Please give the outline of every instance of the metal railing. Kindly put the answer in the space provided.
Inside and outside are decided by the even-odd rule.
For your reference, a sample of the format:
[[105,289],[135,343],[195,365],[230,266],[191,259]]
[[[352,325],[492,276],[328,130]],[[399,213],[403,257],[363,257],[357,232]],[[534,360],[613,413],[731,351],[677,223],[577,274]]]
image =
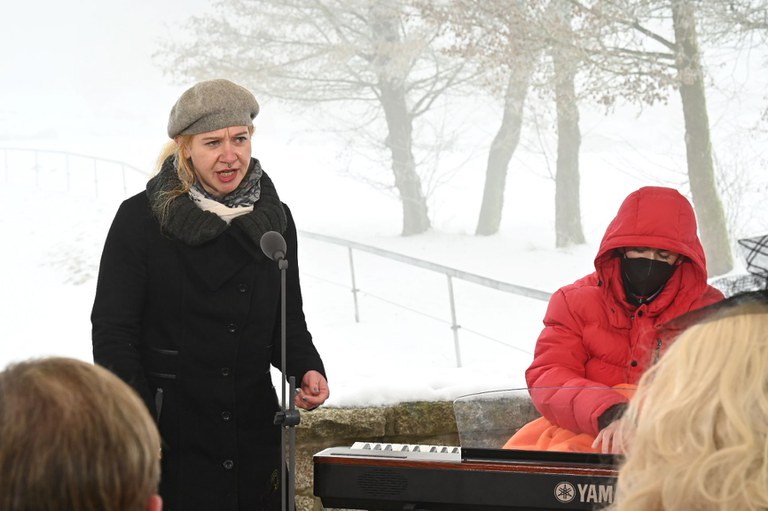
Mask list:
[[[117,160],[58,150],[47,150],[12,147],[0,147],[0,152],[4,170],[4,182],[8,185],[12,180],[11,168],[21,174],[28,170],[32,170],[35,186],[39,188],[46,186],[46,178],[59,171],[63,172],[63,181],[55,184],[71,193],[77,184],[86,187],[84,179],[90,179],[88,186],[96,199],[108,188],[125,196],[129,195],[129,178],[138,178],[145,182],[150,173],[132,165]],[[29,177],[24,173],[24,180]]]
[[[28,176],[23,173],[30,168],[34,172],[35,185],[39,187],[48,186],[57,190],[73,191],[75,182],[97,199],[107,190],[126,198],[129,193],[129,177],[136,179],[136,183],[145,183],[150,173],[121,161],[64,151],[31,149],[11,147],[0,147],[6,184],[14,180],[10,169],[21,175],[22,183],[28,182]],[[458,321],[454,285],[454,278],[498,291],[536,300],[549,301],[549,292],[496,280],[435,263],[345,239],[304,231],[299,231],[302,237],[347,248],[355,322],[360,322],[360,306],[359,295],[361,291],[357,286],[354,252],[359,251],[444,275],[446,279],[450,318],[449,324],[452,331],[456,363],[459,368],[462,364],[458,330],[463,329]],[[60,170],[64,172],[64,181],[48,184],[47,180]],[[472,332],[513,349],[520,349],[477,332]],[[91,174],[91,184],[85,185],[86,174]]]
[[457,367],[462,367],[459,331],[461,327],[457,319],[457,314],[453,283],[453,279],[459,279],[496,290],[542,301],[548,301],[552,293],[536,289],[496,280],[435,263],[379,248],[340,238],[304,231],[299,231],[300,235],[307,238],[342,246],[347,248],[351,283],[351,290],[353,297],[355,321],[359,323],[359,304],[358,295],[361,290],[357,288],[354,260],[354,250],[370,253],[385,258],[445,275],[447,280],[447,288],[450,313],[450,327],[453,333],[454,348]]

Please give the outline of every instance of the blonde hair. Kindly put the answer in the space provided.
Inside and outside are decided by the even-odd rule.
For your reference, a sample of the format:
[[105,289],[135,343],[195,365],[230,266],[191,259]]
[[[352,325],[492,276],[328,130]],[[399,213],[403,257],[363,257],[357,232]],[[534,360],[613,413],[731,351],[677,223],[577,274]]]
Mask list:
[[735,307],[713,319],[687,329],[670,348],[663,358],[641,378],[638,390],[627,412],[625,424],[631,439],[625,461],[619,472],[617,500],[612,509],[627,511],[751,510],[768,509],[768,305],[752,303]]
[[171,162],[178,180],[177,184],[174,188],[160,190],[159,194],[157,198],[158,202],[154,209],[160,220],[161,224],[164,224],[167,217],[170,205],[177,197],[187,194],[195,181],[195,173],[189,156],[188,151],[193,135],[179,135],[176,140],[171,140],[165,145],[160,154],[156,163],[156,174],[160,173],[164,164],[168,158],[172,158]]
[[89,511],[145,511],[150,497],[157,493],[160,476],[160,441],[157,429],[145,406],[136,393],[121,380],[104,368],[73,359],[53,357],[10,364],[0,375],[0,508],[4,511],[52,511],[56,510]]

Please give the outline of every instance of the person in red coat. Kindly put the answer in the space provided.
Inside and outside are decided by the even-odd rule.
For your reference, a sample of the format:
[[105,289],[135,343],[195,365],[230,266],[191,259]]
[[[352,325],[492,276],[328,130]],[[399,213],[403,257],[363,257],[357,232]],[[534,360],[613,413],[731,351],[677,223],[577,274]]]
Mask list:
[[617,419],[628,405],[628,394],[612,389],[636,384],[641,376],[662,354],[670,340],[662,334],[662,325],[680,315],[724,299],[721,292],[708,285],[705,255],[698,236],[695,214],[688,200],[675,189],[663,187],[643,187],[630,194],[623,202],[616,216],[607,228],[594,263],[594,272],[556,291],[551,298],[544,319],[544,328],[536,343],[533,362],[526,371],[526,379],[534,405],[549,422],[576,433],[583,433],[595,439],[592,448],[612,452]]

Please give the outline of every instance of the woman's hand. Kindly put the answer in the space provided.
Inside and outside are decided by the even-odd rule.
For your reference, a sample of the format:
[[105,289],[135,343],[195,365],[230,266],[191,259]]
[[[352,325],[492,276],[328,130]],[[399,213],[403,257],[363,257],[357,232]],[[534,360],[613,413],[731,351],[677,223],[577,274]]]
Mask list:
[[295,406],[307,410],[311,410],[319,406],[325,402],[329,396],[329,389],[327,381],[322,374],[315,370],[311,370],[306,372],[302,380],[301,385],[295,397]]

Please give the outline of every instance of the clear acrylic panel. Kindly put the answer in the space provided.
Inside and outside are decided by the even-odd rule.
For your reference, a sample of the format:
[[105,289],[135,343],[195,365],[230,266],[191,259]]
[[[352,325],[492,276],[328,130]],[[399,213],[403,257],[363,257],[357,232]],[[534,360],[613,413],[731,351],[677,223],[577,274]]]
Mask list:
[[[541,387],[510,389],[484,392],[458,397],[453,404],[461,449],[513,449],[576,452],[600,452],[600,448],[590,448],[594,437],[593,432],[579,429],[579,425],[591,424],[587,410],[602,402],[612,403],[628,401],[634,392],[634,387]],[[536,407],[547,407],[546,418]],[[536,439],[538,434],[542,438],[532,443],[531,438]],[[519,438],[528,438],[526,443]]]

